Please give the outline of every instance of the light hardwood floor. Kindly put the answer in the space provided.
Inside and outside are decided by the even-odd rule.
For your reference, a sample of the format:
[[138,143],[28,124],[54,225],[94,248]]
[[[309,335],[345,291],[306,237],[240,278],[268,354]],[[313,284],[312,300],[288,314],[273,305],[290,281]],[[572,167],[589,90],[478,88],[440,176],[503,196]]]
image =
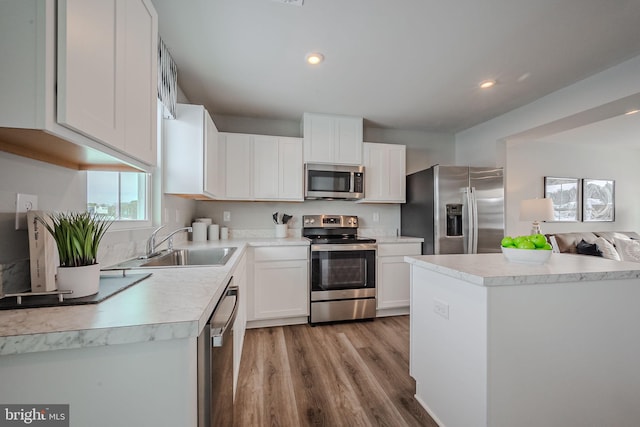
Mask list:
[[315,327],[301,325],[247,330],[246,334],[234,411],[235,427],[284,426],[350,426],[438,426],[414,398],[415,384],[409,373],[409,316],[376,318],[372,321],[319,325]]

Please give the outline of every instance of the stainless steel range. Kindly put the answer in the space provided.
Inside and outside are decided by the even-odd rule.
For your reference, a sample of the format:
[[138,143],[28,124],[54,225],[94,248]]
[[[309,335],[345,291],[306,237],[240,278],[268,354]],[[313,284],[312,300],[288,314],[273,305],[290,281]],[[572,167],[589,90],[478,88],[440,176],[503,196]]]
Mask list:
[[376,245],[375,239],[357,237],[358,217],[337,215],[304,215],[303,220],[303,236],[311,240],[311,262],[310,315],[309,322],[313,324],[324,322],[374,318],[376,314]]

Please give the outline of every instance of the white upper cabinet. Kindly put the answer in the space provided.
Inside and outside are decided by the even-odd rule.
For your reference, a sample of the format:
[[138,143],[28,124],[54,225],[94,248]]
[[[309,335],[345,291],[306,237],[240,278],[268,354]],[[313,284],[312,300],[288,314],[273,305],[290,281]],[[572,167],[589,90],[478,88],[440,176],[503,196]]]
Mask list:
[[0,2],[0,51],[4,52],[0,68],[0,93],[0,135],[7,144],[2,149],[64,166],[85,169],[98,166],[118,166],[129,165],[141,169],[149,169],[156,161],[157,43],[157,15],[150,0],[26,0]]
[[224,186],[223,177],[217,166],[219,157],[218,132],[209,114],[203,106],[183,104],[177,104],[176,119],[163,119],[163,185],[165,193],[174,194],[204,199],[213,199],[220,195]]
[[225,199],[250,200],[303,201],[303,177],[302,140],[298,138],[230,133],[220,133],[221,152],[225,153],[224,160],[226,187]]
[[119,0],[59,0],[58,5],[58,92],[57,103],[59,123],[151,164],[155,163],[156,150],[155,125],[155,105],[157,94],[157,16],[150,2]]
[[244,134],[222,133],[220,135],[221,152],[225,154],[221,158],[226,169],[226,190],[223,196],[228,199],[248,200],[252,198],[253,140],[251,135]]
[[405,203],[406,199],[405,183],[406,181],[406,146],[395,144],[364,143],[363,157],[363,161],[365,169],[365,198],[359,202],[380,203]]
[[355,117],[325,114],[305,113],[303,119],[304,153],[304,163],[318,163],[362,165],[363,132],[363,118]]

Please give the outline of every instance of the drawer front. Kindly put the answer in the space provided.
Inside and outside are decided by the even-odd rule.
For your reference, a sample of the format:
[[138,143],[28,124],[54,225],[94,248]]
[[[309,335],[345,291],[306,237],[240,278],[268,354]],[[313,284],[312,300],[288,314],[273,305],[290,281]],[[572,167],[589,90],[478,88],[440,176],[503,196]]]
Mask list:
[[419,255],[421,255],[421,243],[391,243],[387,244],[383,243],[378,243],[378,257],[389,256]]
[[289,260],[308,260],[309,246],[284,246],[282,247],[254,247],[254,262]]

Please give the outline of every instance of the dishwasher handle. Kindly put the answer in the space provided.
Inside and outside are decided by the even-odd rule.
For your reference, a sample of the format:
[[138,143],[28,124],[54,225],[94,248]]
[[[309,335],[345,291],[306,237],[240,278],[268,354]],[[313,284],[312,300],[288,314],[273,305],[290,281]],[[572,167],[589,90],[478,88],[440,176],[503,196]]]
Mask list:
[[229,286],[229,288],[227,289],[223,298],[234,298],[234,303],[233,308],[227,320],[222,328],[211,329],[211,343],[212,347],[222,347],[224,343],[224,336],[228,329],[231,328],[236,317],[238,309],[238,305],[239,301],[238,294],[239,290],[237,286]]

